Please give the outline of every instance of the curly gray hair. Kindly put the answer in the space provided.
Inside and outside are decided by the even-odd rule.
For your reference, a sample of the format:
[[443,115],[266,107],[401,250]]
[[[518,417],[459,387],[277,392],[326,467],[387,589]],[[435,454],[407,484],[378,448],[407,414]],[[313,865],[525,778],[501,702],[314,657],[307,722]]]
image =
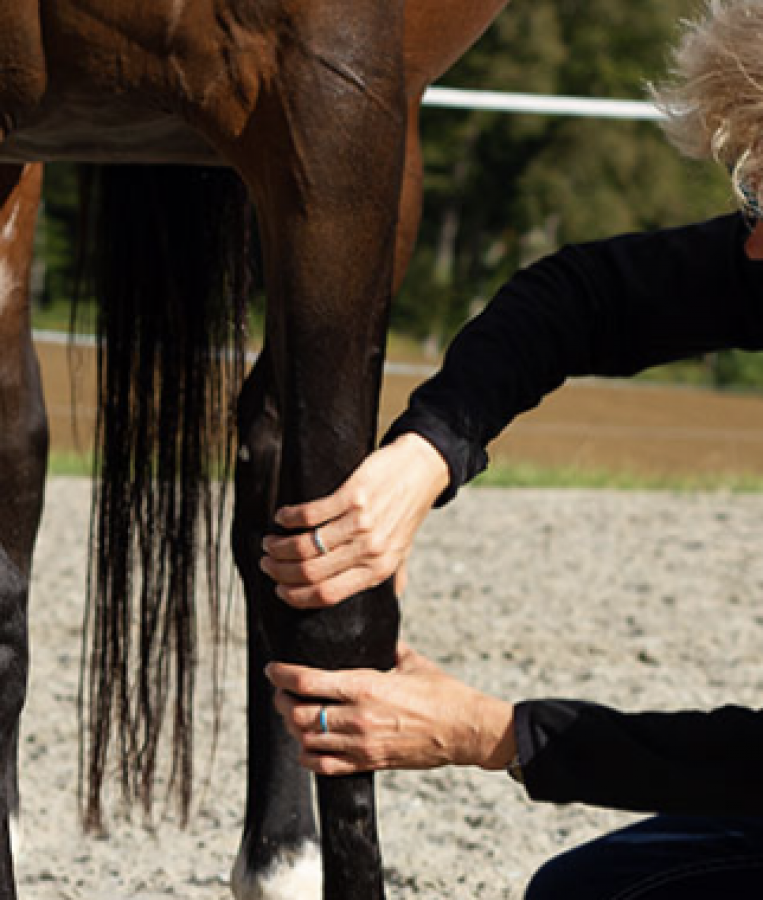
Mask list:
[[650,87],[653,99],[666,116],[664,128],[669,138],[686,155],[697,159],[714,158],[730,170],[735,193],[744,208],[759,215],[763,202],[763,0],[709,0],[703,17],[696,21],[684,21],[682,37],[672,53],[671,79],[664,84]]

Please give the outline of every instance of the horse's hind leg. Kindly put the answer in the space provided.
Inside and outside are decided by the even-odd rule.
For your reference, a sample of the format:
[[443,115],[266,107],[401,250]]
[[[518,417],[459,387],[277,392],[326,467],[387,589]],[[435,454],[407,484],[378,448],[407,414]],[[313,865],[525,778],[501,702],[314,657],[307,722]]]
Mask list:
[[[337,27],[348,18],[346,3],[296,4],[295,20],[279,30],[281,69],[276,83],[263,86],[252,128],[225,151],[251,187],[257,206],[264,253],[268,303],[267,330],[272,362],[272,402],[283,425],[278,484],[278,504],[314,498],[334,490],[372,449],[385,340],[405,133],[405,101],[402,78],[402,4],[360,0],[352,4],[351,26]],[[257,591],[258,618],[268,645],[268,656],[331,668],[393,665],[399,611],[390,584],[356,597],[331,610],[302,614],[286,607],[266,580],[256,580],[259,547],[253,545],[242,569],[248,590]],[[371,775],[318,780],[324,872],[324,896],[330,900],[380,900],[383,890]],[[279,785],[272,784],[255,815],[266,818],[276,807]],[[262,503],[261,496],[241,497],[239,503]]]
[[37,363],[31,341],[29,283],[33,236],[41,182],[41,166],[1,166],[0,171],[0,601],[0,776],[0,899],[15,897],[9,834],[9,815],[18,805],[16,757],[19,717],[25,696],[27,676],[27,607],[32,552],[41,513],[47,450],[47,426]]
[[320,896],[320,865],[309,778],[297,761],[296,744],[290,739],[272,703],[272,689],[262,670],[271,655],[260,626],[257,602],[267,587],[258,566],[261,540],[270,525],[275,505],[281,452],[281,423],[275,399],[269,350],[266,346],[244,386],[238,407],[239,447],[236,476],[236,503],[233,532],[234,552],[246,588],[249,661],[248,666],[248,756],[247,801],[243,835],[232,878],[233,893],[238,900],[261,898],[311,900]]

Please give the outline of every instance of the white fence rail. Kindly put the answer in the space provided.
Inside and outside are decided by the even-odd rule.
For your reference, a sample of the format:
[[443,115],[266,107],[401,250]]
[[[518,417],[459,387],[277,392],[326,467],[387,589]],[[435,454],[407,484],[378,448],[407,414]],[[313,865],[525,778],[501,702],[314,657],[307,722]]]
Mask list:
[[664,115],[651,103],[644,101],[612,100],[564,96],[555,96],[459,89],[443,87],[432,87],[426,91],[423,102],[426,106],[446,108],[471,109],[515,113],[588,117],[627,120],[660,121]]

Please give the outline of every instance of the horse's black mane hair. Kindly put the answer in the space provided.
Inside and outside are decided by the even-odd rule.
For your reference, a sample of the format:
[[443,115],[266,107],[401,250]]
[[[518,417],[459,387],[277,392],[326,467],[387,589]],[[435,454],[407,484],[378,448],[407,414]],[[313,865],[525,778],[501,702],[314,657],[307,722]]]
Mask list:
[[[208,584],[213,645],[218,646],[221,617],[219,550],[227,481],[234,460],[233,398],[243,378],[247,307],[251,294],[252,212],[243,183],[230,170],[165,167],[112,166],[86,169],[83,184],[85,234],[89,235],[78,294],[97,298],[98,366],[98,407],[85,643],[80,703],[81,736],[80,795],[85,825],[102,827],[100,796],[113,734],[116,740],[121,785],[127,800],[139,799],[148,811],[151,804],[160,731],[165,718],[172,717],[172,762],[169,786],[177,791],[184,821],[191,801],[193,692],[197,646],[195,596],[197,566],[202,559]],[[213,663],[217,714],[219,702],[216,651]]]

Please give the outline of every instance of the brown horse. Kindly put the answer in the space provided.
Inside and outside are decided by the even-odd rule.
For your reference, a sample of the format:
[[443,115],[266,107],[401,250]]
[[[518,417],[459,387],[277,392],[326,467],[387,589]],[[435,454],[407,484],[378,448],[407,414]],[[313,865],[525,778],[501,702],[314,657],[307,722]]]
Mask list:
[[[247,229],[232,169],[256,208],[268,300],[265,348],[240,392],[233,545],[249,608],[250,674],[249,788],[244,832],[232,882],[237,898],[320,896],[320,881],[312,872],[303,894],[294,881],[317,855],[308,782],[272,709],[262,667],[273,656],[330,667],[391,665],[398,627],[398,607],[389,583],[328,612],[298,615],[280,603],[258,568],[259,545],[276,505],[331,492],[373,446],[389,298],[409,259],[418,225],[421,182],[416,116],[423,91],[477,38],[506,1],[338,0],[112,0],[0,0],[0,709],[0,841],[0,898],[15,897],[8,819],[17,799],[15,745],[27,674],[26,616],[32,551],[42,506],[47,447],[46,418],[30,331],[29,272],[42,162],[164,164],[108,170],[96,192],[106,210],[95,231],[114,230],[95,257],[111,299],[101,321],[106,339],[100,368],[102,465],[89,622],[94,640],[92,673],[86,683],[91,789],[84,806],[89,825],[99,821],[98,794],[112,723],[116,723],[125,785],[139,772],[139,794],[150,801],[158,725],[173,690],[174,773],[187,810],[190,770],[188,743],[194,655],[193,558],[199,523],[210,524],[208,453],[221,395],[206,377],[222,356],[213,344],[230,316],[230,294],[245,295],[247,266],[223,242],[242,243]],[[318,780],[325,898],[382,898],[383,894],[371,777]],[[135,633],[126,622],[135,592],[140,615]],[[206,244],[197,244],[194,215],[207,224]],[[132,645],[140,645],[134,680],[128,671]],[[205,300],[192,299],[200,281],[205,282]],[[220,167],[220,174],[194,172],[197,166]],[[212,298],[229,304],[214,316]]]

